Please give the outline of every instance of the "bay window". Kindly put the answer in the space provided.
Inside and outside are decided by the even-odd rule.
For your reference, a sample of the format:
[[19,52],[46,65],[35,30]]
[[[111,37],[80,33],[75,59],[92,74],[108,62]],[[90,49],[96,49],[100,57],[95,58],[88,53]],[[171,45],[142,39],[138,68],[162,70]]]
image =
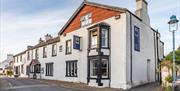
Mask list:
[[94,77],[93,78],[97,77],[98,74],[98,67],[101,67],[99,69],[100,69],[102,77],[105,78],[107,78],[109,73],[108,72],[108,67],[109,69],[108,64],[108,59],[101,59],[101,63],[100,61],[101,66],[102,67],[98,66],[98,64],[99,60],[95,59],[91,59],[90,62],[90,77]]
[[91,37],[90,41],[91,45],[90,43],[91,48],[97,48],[98,46],[98,32],[95,28],[95,30],[92,30],[90,33],[90,37]]
[[96,27],[91,29],[89,33],[90,33],[89,36],[90,40],[89,38],[89,45],[91,49],[97,48],[101,47],[99,48],[109,48],[109,27],[105,26],[100,27],[102,26],[98,27]]

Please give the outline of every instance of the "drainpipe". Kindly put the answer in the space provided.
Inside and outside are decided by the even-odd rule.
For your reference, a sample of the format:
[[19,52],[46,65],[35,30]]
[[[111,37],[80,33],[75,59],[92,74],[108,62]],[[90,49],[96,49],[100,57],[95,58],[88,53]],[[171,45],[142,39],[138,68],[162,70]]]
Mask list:
[[132,70],[133,70],[132,67],[132,14],[130,12],[130,78],[131,86],[133,87],[132,74],[133,73]]

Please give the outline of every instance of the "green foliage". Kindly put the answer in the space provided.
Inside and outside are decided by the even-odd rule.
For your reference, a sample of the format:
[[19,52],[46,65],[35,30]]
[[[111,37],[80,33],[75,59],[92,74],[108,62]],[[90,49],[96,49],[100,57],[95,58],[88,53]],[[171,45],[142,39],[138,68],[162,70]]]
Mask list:
[[164,91],[172,91],[172,86],[168,86],[167,88],[166,86]]
[[8,76],[12,76],[13,75],[13,71],[9,70],[8,69],[7,74]]
[[170,75],[168,75],[165,79],[168,83],[172,83],[173,79],[174,78]]
[[[176,64],[179,65],[180,65],[180,47],[175,51],[176,57]],[[173,61],[173,52],[170,52],[165,58],[165,60],[169,60]]]

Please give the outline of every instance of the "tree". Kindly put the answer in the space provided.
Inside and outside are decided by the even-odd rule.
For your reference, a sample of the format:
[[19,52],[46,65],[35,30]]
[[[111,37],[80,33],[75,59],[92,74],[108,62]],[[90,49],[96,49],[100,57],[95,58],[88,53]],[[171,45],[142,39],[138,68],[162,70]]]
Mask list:
[[[176,58],[176,64],[179,65],[180,65],[180,45],[176,51],[175,50]],[[173,52],[170,52],[165,58],[165,60],[168,60],[173,61]]]

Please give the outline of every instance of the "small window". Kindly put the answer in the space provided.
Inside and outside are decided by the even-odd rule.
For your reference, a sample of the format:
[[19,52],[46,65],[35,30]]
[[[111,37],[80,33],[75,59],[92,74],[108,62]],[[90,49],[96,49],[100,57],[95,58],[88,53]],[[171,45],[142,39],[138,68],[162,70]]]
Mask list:
[[53,71],[54,73],[53,68],[53,63],[46,63],[46,76],[53,76]]
[[69,41],[66,41],[66,54],[71,54],[72,50],[72,47],[71,40],[67,40]]
[[43,47],[43,58],[46,58],[47,56],[47,52],[46,47]]
[[90,13],[86,15],[81,17],[80,22],[81,20],[81,27],[88,25],[92,23],[92,17],[91,19],[92,15],[91,13]]
[[98,33],[97,29],[90,31],[90,48],[97,48],[98,46]]
[[134,47],[135,51],[140,51],[140,29],[138,27],[134,26]]
[[52,47],[52,56],[56,56],[57,54],[57,48],[56,44],[53,44]]
[[75,61],[66,61],[66,76],[69,77],[77,77],[77,60]]
[[22,63],[22,56],[20,56],[20,60]]
[[35,52],[35,59],[38,59],[39,57],[38,53],[38,49],[36,49]]
[[59,45],[59,52],[62,52],[63,50],[62,44],[60,47]]

